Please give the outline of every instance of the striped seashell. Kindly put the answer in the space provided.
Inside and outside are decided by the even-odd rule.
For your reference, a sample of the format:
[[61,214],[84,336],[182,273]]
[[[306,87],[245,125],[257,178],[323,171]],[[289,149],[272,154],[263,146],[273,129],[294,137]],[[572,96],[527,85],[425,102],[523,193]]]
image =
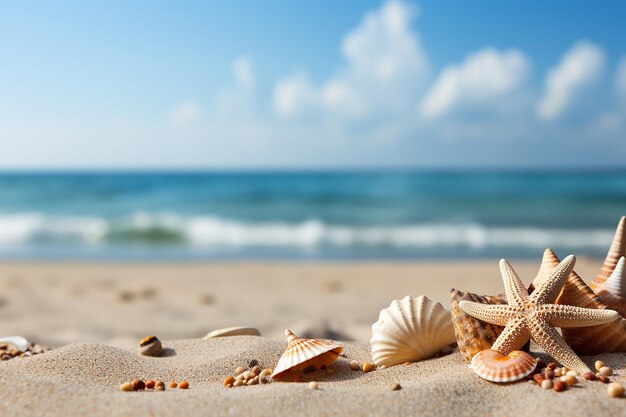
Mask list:
[[[595,326],[572,328],[562,328],[563,338],[578,355],[589,355],[613,352],[626,352],[626,319],[622,318],[611,323]],[[607,309],[607,305],[603,303],[599,296],[590,288],[576,272],[572,271],[555,302],[557,304],[577,306],[586,308]],[[547,249],[543,256],[547,266],[551,262],[555,267],[561,261],[551,250]],[[541,272],[535,280],[540,279]]]
[[486,304],[507,304],[504,295],[482,296],[467,292],[463,292],[455,289],[450,290],[452,320],[454,332],[459,349],[462,354],[468,362],[479,352],[491,347],[504,328],[504,327],[491,324],[477,319],[465,313],[459,306],[459,302],[463,300]]
[[431,300],[424,296],[415,297],[407,296],[400,300],[393,300],[389,307],[381,311],[377,322],[372,325],[372,337],[370,341],[373,361],[377,366],[391,366],[407,362],[423,360],[433,357],[445,347],[455,342],[454,332],[451,320],[451,314],[439,303]]
[[626,317],[626,277],[625,258],[621,257],[610,277],[603,283],[596,287],[596,292],[601,300],[610,308],[619,312],[624,317]]
[[626,216],[622,216],[618,224],[614,237],[602,266],[600,272],[590,284],[590,287],[594,290],[610,277],[618,262],[621,257],[626,255]]
[[286,350],[281,357],[278,362],[271,377],[278,380],[299,373],[308,373],[333,364],[343,350],[342,346],[328,340],[299,338],[289,330],[284,330],[288,341],[288,345]]
[[472,358],[471,365],[472,370],[479,376],[484,379],[493,382],[503,383],[517,381],[524,378],[532,373],[536,367],[536,359],[531,355],[525,352],[517,350],[511,352],[507,355],[503,355],[498,351],[490,349],[486,349],[478,353]]

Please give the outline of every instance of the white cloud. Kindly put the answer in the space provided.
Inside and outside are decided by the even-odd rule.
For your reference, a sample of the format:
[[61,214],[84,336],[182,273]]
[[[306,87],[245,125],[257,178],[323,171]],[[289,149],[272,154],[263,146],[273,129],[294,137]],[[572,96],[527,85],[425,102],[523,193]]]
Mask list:
[[421,104],[421,113],[427,117],[438,117],[466,105],[492,105],[497,103],[505,96],[518,89],[526,78],[529,71],[529,62],[525,55],[517,50],[509,50],[500,52],[492,48],[485,48],[468,56],[461,65],[450,65],[443,70]]
[[236,59],[233,63],[233,73],[238,86],[246,89],[250,89],[254,88],[255,84],[255,78],[252,60],[246,56],[241,56]]
[[190,124],[198,120],[201,112],[201,108],[200,104],[196,101],[192,100],[187,100],[177,105],[169,114],[168,118],[171,124],[178,125],[185,125]]
[[562,58],[558,66],[549,71],[546,80],[546,90],[537,107],[537,115],[544,120],[556,119],[567,111],[579,94],[594,84],[600,77],[603,71],[605,58],[603,50],[595,44],[585,41],[580,41],[573,46]]
[[418,35],[411,28],[411,23],[418,13],[417,7],[400,1],[389,1],[378,10],[368,13],[357,28],[346,35],[342,43],[341,50],[347,63],[334,75],[319,86],[314,85],[304,73],[295,74],[278,81],[274,89],[273,105],[275,113],[280,116],[289,117],[301,114],[316,114],[320,112],[330,114],[335,118],[342,117],[353,119],[386,112],[396,112],[406,110],[409,102],[414,101],[418,89],[426,78],[427,62],[421,47]]

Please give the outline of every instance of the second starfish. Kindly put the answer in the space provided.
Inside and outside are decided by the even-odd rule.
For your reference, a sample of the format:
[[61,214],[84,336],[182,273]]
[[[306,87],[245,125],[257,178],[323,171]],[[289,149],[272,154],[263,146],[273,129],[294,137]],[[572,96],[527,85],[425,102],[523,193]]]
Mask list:
[[564,365],[581,373],[588,372],[589,368],[572,350],[554,327],[579,327],[599,325],[616,320],[620,315],[612,310],[593,309],[564,305],[553,304],[567,278],[574,268],[575,257],[570,255],[560,263],[529,297],[526,288],[508,261],[500,260],[500,268],[503,279],[508,305],[489,305],[466,301],[461,301],[458,306],[468,314],[476,318],[505,328],[491,347],[505,355],[514,350],[520,349],[530,338],[543,348],[545,352]]

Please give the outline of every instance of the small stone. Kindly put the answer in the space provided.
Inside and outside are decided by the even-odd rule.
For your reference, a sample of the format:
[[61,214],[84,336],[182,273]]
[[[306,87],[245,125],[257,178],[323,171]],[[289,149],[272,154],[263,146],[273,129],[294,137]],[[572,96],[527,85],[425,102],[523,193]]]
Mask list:
[[253,359],[249,362],[248,367],[249,368],[253,368],[259,365],[259,364],[258,360],[254,359]]
[[615,382],[611,382],[607,387],[607,391],[610,396],[615,398],[624,397],[625,393],[625,388],[621,383]]
[[391,389],[389,390],[396,391],[401,390],[402,387],[401,386],[399,383],[393,383],[395,384],[391,384],[389,388]]
[[554,370],[553,370],[550,368],[546,368],[546,370],[544,372],[545,378],[550,379],[552,379],[554,376]]
[[244,385],[244,384],[243,380],[239,379],[238,379],[233,383],[233,387],[238,387]]
[[130,382],[126,382],[122,384],[121,384],[119,388],[122,391],[127,391],[125,392],[133,391],[133,387],[131,383]]
[[262,367],[258,365],[257,365],[252,368],[252,371],[255,375],[259,375],[262,371]]
[[557,377],[561,377],[562,375],[562,370],[560,368],[556,368],[554,371],[554,376]]
[[250,371],[245,371],[243,374],[243,378],[246,380],[250,379],[250,373],[251,375]]
[[152,389],[154,388],[156,383],[155,382],[154,380],[147,380],[145,384],[146,389]]
[[596,375],[596,376],[600,382],[607,384],[611,382],[609,377],[603,375],[597,374]]
[[566,375],[567,373],[570,369],[566,367],[562,367],[561,369],[562,371],[562,375]]
[[183,381],[178,384],[178,388],[181,389],[185,390],[189,388],[189,382],[187,381]]
[[597,379],[595,374],[592,372],[588,371],[583,374],[583,377],[585,380],[594,381]]
[[613,374],[613,369],[607,366],[604,366],[600,368],[599,373],[604,376],[612,376]]
[[226,386],[231,385],[235,382],[235,378],[232,376],[228,376],[228,377],[224,379],[223,383],[224,387],[228,387]]
[[360,369],[360,365],[358,361],[354,360],[353,359],[350,363],[350,368],[355,371]]
[[133,391],[139,391],[144,390],[146,386],[144,381],[138,378],[134,380],[131,383]]
[[578,381],[576,377],[572,375],[565,375],[560,378],[560,380],[564,382],[569,386],[574,386]]
[[598,371],[603,367],[605,366],[604,362],[600,360],[596,360],[594,366],[596,370],[597,371]]
[[162,354],[163,350],[162,344],[160,340],[155,336],[148,336],[143,339],[139,342],[140,350],[140,354],[147,356],[158,356]]
[[177,382],[173,381],[171,381],[170,383],[169,381],[168,388],[173,389],[177,388],[178,384]]
[[553,387],[554,391],[559,392],[563,391],[567,389],[567,384],[564,382],[560,380],[556,380],[553,385]]
[[552,362],[548,364],[547,367],[553,370],[555,370],[557,368],[557,364],[553,362]]
[[267,377],[265,376],[261,376],[259,379],[259,383],[261,384],[265,384],[269,382]]
[[574,370],[569,370],[566,374],[566,375],[579,376],[579,372],[578,372]]
[[374,368],[372,364],[368,362],[365,362],[362,367],[363,372],[368,373],[374,370]]
[[238,367],[237,367],[235,371],[236,375],[240,375],[240,374],[244,373],[245,370],[244,367],[240,366]]
[[553,387],[553,383],[551,379],[544,379],[541,383],[541,388],[547,390],[552,389]]
[[312,381],[308,383],[308,388],[312,390],[316,390],[320,387],[318,387],[318,383],[314,381]]
[[165,389],[164,385],[156,385],[155,387],[155,391],[164,391]]
[[165,385],[163,381],[161,380],[156,380],[155,385],[155,389],[158,389],[158,387],[162,387],[165,388]]
[[270,376],[272,372],[272,370],[270,369],[263,369],[259,374],[259,376],[264,377]]
[[537,384],[541,385],[542,383],[546,378],[543,374],[539,373],[533,375],[533,379]]

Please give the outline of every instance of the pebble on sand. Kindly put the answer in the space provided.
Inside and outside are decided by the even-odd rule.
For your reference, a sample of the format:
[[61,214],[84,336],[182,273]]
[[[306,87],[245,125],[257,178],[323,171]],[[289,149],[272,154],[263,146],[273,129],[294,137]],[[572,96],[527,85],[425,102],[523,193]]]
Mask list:
[[621,383],[615,382],[611,382],[607,387],[607,391],[610,396],[615,398],[624,397],[625,395],[625,387]]
[[169,382],[168,387],[169,388],[173,389],[177,388],[178,384],[178,383],[174,381],[170,381],[172,382]]
[[350,363],[350,368],[355,371],[360,369],[360,365],[358,361],[354,360],[353,359]]
[[374,368],[372,364],[368,362],[365,362],[362,367],[363,372],[368,373],[374,370]]
[[317,382],[313,381],[312,381],[308,383],[308,388],[312,390],[317,390],[319,387]]
[[541,383],[541,388],[547,390],[552,389],[553,387],[553,383],[551,379],[544,379]]
[[402,387],[401,386],[399,383],[395,383],[391,385],[390,386],[390,390],[395,391],[401,390]]
[[178,388],[181,389],[185,390],[189,388],[189,382],[187,381],[183,381],[178,384]]
[[140,348],[140,354],[147,356],[159,356],[163,352],[162,343],[157,337],[152,335],[153,336],[148,336],[141,340],[139,344]]
[[124,382],[126,383],[122,383],[119,388],[122,391],[127,391],[125,392],[133,391],[133,387],[131,383],[129,382]]

